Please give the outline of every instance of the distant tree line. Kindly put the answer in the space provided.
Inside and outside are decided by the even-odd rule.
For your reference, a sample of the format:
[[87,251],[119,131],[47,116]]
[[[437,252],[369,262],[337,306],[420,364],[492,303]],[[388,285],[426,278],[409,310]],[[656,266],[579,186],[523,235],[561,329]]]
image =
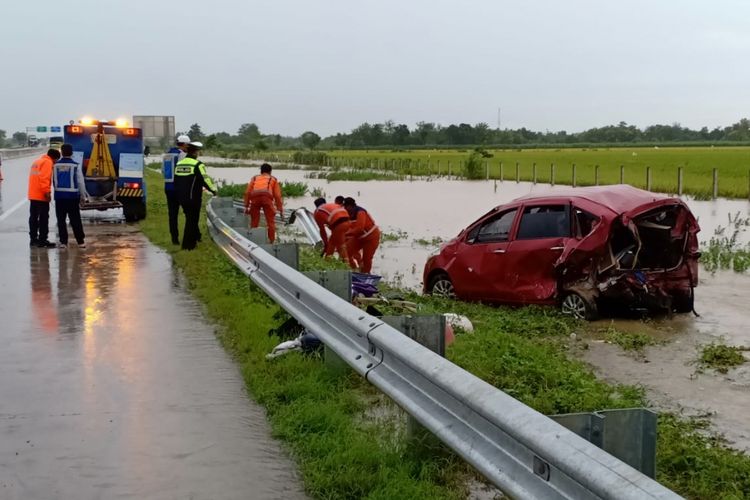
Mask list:
[[434,123],[420,122],[413,128],[390,121],[374,124],[364,123],[347,134],[341,133],[322,139],[320,146],[324,148],[355,148],[389,146],[433,146],[554,144],[601,143],[622,143],[717,142],[726,141],[739,142],[750,141],[750,120],[744,118],[729,127],[709,129],[704,127],[696,131],[678,124],[666,125],[652,125],[642,129],[624,122],[608,126],[592,128],[581,132],[570,133],[566,131],[546,132],[533,131],[526,128],[512,129],[492,129],[485,122],[472,125],[465,123],[443,126]]

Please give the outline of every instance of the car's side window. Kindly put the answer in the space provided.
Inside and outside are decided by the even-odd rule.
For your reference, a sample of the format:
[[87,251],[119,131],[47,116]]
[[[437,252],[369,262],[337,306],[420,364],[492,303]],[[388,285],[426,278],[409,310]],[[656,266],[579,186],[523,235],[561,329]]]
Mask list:
[[575,219],[575,236],[580,239],[588,235],[599,222],[599,218],[588,212],[577,207],[574,207]]
[[525,206],[522,216],[516,239],[534,239],[560,237],[570,237],[571,230],[570,225],[568,205],[544,205],[540,206]]
[[518,209],[513,209],[499,214],[486,221],[472,230],[469,236],[469,242],[500,242],[508,240],[510,231]]

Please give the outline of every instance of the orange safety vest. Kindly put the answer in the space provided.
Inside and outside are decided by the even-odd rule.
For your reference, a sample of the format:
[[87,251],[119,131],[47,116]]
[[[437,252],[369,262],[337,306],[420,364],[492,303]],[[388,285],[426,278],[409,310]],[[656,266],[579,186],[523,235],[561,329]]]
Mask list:
[[357,206],[355,209],[355,215],[350,219],[353,221],[350,230],[356,238],[363,239],[367,237],[375,231],[378,227],[368,212],[364,208]]
[[333,228],[340,220],[349,220],[349,215],[344,207],[335,203],[326,203],[317,208],[314,213],[314,217],[319,226],[328,225],[329,228]]
[[45,154],[33,162],[30,169],[28,187],[28,199],[38,201],[50,201],[51,186],[52,182],[53,160],[51,157]]
[[280,189],[278,181],[275,177],[267,174],[260,174],[253,177],[248,184],[245,194],[245,207],[251,201],[259,202],[264,199],[275,201],[277,208],[281,209],[282,202]]

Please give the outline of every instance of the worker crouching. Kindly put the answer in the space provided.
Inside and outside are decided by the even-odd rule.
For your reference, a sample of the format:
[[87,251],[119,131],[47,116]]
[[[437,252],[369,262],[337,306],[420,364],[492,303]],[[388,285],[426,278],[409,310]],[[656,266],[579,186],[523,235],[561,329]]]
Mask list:
[[[348,256],[346,246],[346,237],[349,227],[349,215],[344,207],[335,203],[326,203],[325,198],[319,198],[314,201],[316,209],[313,215],[320,231],[320,235],[324,245],[323,255],[327,257],[331,255],[336,251],[342,260],[348,261]],[[326,226],[330,232],[330,237],[326,231]]]
[[358,206],[353,198],[347,197],[344,201],[344,207],[347,211],[351,221],[349,229],[346,235],[347,249],[350,264],[353,269],[358,269],[363,273],[370,273],[372,269],[373,257],[380,243],[381,233],[370,214],[362,207]]
[[275,212],[274,207],[283,216],[283,204],[280,185],[277,179],[271,175],[272,168],[270,164],[265,163],[261,165],[260,174],[253,177],[248,184],[244,197],[245,213],[250,214],[250,228],[258,228],[260,221],[260,212],[263,211],[265,217],[269,242],[274,243],[276,235]]

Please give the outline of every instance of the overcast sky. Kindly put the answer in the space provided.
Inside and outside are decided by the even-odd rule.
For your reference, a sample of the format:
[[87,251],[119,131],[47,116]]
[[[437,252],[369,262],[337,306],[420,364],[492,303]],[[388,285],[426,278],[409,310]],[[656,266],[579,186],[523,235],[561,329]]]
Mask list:
[[412,0],[277,0],[262,2],[247,0],[36,0],[2,0],[0,7],[0,128],[12,133],[27,126],[62,124],[87,114],[104,118],[138,114],[175,115],[179,131],[198,121],[205,132],[236,131],[241,123],[256,122],[264,133],[295,135],[311,129],[323,135],[350,130],[361,123],[391,120],[411,126],[422,120],[445,124],[486,122],[495,127],[500,106],[502,127],[576,131],[622,121],[640,126],[677,122],[692,128],[726,126],[750,114],[750,2],[739,0],[702,1],[630,0],[623,2],[590,1]]

